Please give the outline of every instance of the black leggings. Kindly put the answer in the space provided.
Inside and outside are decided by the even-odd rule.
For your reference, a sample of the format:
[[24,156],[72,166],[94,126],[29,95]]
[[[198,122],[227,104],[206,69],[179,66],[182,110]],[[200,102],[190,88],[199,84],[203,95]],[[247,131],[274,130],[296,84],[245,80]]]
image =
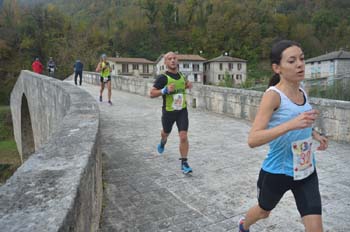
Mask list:
[[263,209],[267,211],[271,211],[275,207],[282,197],[286,191],[291,190],[294,196],[298,210],[301,216],[302,217],[308,215],[321,215],[322,213],[321,199],[320,195],[318,182],[318,178],[316,170],[311,175],[304,179],[295,181],[293,177],[282,174],[273,174],[265,171],[261,169],[258,180],[257,184],[258,188],[258,198],[259,206]]

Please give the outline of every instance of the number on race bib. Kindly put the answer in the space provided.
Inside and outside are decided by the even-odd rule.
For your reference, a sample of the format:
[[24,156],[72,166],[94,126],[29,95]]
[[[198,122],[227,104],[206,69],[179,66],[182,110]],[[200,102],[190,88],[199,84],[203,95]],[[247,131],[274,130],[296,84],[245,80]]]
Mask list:
[[305,178],[312,174],[314,170],[313,160],[312,145],[312,141],[311,136],[310,138],[303,140],[296,141],[292,143],[293,161],[294,180],[300,180]]

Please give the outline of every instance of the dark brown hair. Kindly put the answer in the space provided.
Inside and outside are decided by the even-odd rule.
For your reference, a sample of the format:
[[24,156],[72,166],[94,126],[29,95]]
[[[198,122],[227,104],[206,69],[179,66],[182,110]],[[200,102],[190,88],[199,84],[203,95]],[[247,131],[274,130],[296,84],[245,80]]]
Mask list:
[[[300,47],[301,48],[300,44],[294,41],[288,40],[281,40],[273,45],[271,50],[270,57],[271,65],[273,64],[277,64],[279,65],[281,60],[283,51],[288,48],[294,46]],[[275,73],[272,77],[269,82],[268,87],[276,85],[280,81],[280,77],[279,74]]]

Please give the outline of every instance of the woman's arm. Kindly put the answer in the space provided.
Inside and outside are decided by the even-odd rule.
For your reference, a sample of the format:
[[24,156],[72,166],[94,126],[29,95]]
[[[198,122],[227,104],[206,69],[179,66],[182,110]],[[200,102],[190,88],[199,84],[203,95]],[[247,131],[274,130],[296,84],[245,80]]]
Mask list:
[[101,62],[99,62],[96,68],[96,72],[100,72],[101,70]]
[[278,108],[280,104],[280,98],[279,94],[273,91],[267,91],[263,96],[257,113],[251,128],[248,138],[248,145],[252,148],[265,144],[284,133],[286,130],[286,128],[279,127],[279,128],[266,129],[274,111],[274,110]]
[[248,144],[251,148],[263,145],[284,134],[291,130],[300,129],[311,127],[313,123],[317,117],[317,111],[313,110],[300,114],[296,117],[288,121],[270,129],[266,129],[274,111],[274,110],[278,108],[280,104],[280,98],[279,94],[273,91],[268,91],[263,95],[260,106],[249,134],[248,140]]

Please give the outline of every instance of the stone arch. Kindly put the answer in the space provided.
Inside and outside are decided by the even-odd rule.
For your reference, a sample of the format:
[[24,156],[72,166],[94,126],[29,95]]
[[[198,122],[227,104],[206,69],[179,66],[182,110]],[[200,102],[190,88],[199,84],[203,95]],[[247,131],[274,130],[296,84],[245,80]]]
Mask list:
[[21,160],[23,164],[30,156],[32,154],[35,152],[34,136],[33,133],[32,124],[28,103],[27,98],[24,93],[22,96],[21,105],[21,135],[22,153]]

